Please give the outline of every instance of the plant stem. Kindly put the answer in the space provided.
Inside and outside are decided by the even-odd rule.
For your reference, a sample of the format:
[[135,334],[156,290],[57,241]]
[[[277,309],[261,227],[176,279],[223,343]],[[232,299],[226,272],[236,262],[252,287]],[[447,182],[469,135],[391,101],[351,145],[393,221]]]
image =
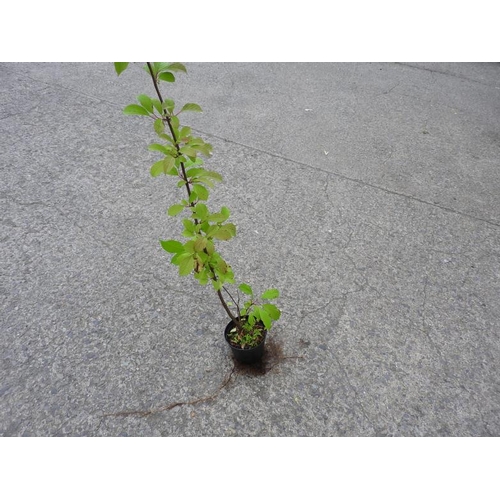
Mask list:
[[[177,152],[180,153],[180,147],[178,143],[177,139],[171,123],[171,119],[164,110],[163,120],[167,122],[168,126],[174,142]],[[163,99],[157,82],[156,75],[154,75],[153,68],[150,62],[147,62],[151,77],[158,97],[161,103],[163,104]],[[183,162],[180,163],[183,178],[188,194],[188,198],[190,197],[191,193],[185,169],[185,166]]]
[[239,319],[234,316],[224,299],[220,290],[218,290],[217,293],[222,305],[224,308],[226,312],[233,322],[238,328],[239,329],[241,329],[241,323]]
[[[228,315],[235,325],[240,329],[242,328],[240,318],[235,317],[229,308],[220,290],[217,290],[217,294],[222,305]],[[177,151],[180,155],[180,147],[178,141],[171,123],[171,119],[164,109],[163,115],[163,119],[167,124],[168,126]],[[152,78],[156,93],[161,103],[163,104],[163,98],[151,63],[147,62],[151,77]],[[188,201],[191,194],[189,184],[185,169],[185,165],[182,161],[180,164],[182,173],[183,180],[184,180],[188,195]],[[212,266],[208,265],[212,275],[211,279],[215,282],[218,281],[214,270]],[[194,218],[196,226],[198,224],[198,220]],[[228,291],[224,288],[229,295],[231,297]],[[194,206],[193,202],[190,206]]]
[[235,305],[236,309],[237,309],[238,317],[241,317],[240,309],[239,304],[239,299],[237,302],[228,290],[223,286],[224,291],[227,293]]

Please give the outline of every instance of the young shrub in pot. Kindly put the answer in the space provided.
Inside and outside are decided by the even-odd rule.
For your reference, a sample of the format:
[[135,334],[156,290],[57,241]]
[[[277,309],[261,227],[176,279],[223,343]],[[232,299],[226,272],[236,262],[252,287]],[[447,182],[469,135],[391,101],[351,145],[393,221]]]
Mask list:
[[[279,291],[272,287],[260,296],[261,302],[256,301],[251,285],[243,283],[236,287],[237,298],[236,302],[228,287],[235,284],[235,278],[231,267],[216,249],[217,241],[228,241],[236,236],[236,226],[229,222],[230,210],[224,206],[215,212],[211,211],[206,203],[216,182],[222,181],[222,176],[216,172],[205,168],[202,156],[211,156],[212,146],[201,138],[193,135],[190,127],[181,126],[179,115],[185,112],[202,112],[201,107],[194,103],[186,103],[179,109],[171,99],[164,99],[160,89],[161,82],[174,83],[176,72],[187,72],[182,63],[148,62],[144,68],[151,78],[155,93],[154,98],[143,94],[137,96],[138,103],[124,107],[124,114],[146,116],[153,119],[153,128],[159,140],[149,146],[149,150],[160,153],[162,157],[152,165],[150,172],[153,177],[170,176],[177,180],[177,186],[184,194],[180,200],[168,208],[168,215],[174,217],[183,214],[183,229],[181,234],[185,241],[170,239],[160,241],[162,248],[171,255],[171,263],[179,267],[179,276],[193,275],[202,287],[211,284],[230,320],[225,330],[225,337],[236,358],[244,362],[255,362],[262,356],[266,336],[274,321],[280,319],[281,311],[269,301],[279,298]],[[128,63],[114,63],[118,76],[128,67]],[[240,307],[240,292],[247,297]]]

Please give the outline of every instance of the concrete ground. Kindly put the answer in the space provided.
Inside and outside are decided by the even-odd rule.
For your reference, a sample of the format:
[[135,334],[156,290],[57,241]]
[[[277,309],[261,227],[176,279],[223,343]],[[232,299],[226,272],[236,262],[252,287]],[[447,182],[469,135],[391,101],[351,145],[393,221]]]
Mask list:
[[204,108],[204,114],[186,114],[182,120],[215,146],[208,165],[225,177],[213,192],[210,206],[228,205],[238,229],[238,238],[219,246],[240,280],[261,291],[272,286],[280,288],[282,316],[270,334],[266,362],[250,371],[234,366],[222,334],[228,320],[213,291],[190,278],[180,278],[157,240],[179,237],[180,220],[167,217],[165,209],[180,198],[171,178],[150,178],[149,168],[157,156],[146,148],[156,138],[148,118],[124,116],[121,110],[141,93],[153,94],[147,75],[137,64],[117,78],[111,64],[0,64],[1,268],[0,433],[9,436],[500,436],[500,64],[448,64],[239,64],[187,63],[188,72],[163,91],[179,103],[196,102]]

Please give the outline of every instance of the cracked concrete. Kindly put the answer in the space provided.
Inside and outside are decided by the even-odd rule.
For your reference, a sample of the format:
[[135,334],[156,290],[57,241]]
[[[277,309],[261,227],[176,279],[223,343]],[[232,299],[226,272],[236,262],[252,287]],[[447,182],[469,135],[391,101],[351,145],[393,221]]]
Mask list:
[[118,79],[110,64],[0,64],[0,120],[1,296],[0,431],[3,436],[494,436],[500,435],[499,314],[500,279],[499,64],[188,64],[189,73],[167,88],[177,102],[200,102],[205,112],[184,117],[187,123],[215,146],[209,165],[224,175],[224,182],[214,189],[209,204],[229,206],[239,237],[219,246],[241,282],[251,283],[254,290],[279,287],[282,317],[270,335],[288,359],[263,376],[240,373],[211,400],[146,415],[106,416],[122,412],[141,412],[207,397],[216,392],[234,366],[222,337],[227,320],[214,293],[180,277],[157,242],[179,234],[179,221],[165,215],[166,208],[176,200],[176,189],[164,178],[149,178],[149,168],[156,158],[146,147],[153,139],[148,121],[121,115],[121,109],[139,94],[152,92],[142,71],[133,66]]

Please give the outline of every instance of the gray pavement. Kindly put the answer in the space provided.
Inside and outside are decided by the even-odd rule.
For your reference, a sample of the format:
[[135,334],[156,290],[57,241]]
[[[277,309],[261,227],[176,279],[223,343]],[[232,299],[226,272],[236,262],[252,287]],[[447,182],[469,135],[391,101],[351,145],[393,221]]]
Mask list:
[[209,165],[223,174],[225,181],[214,189],[210,206],[228,205],[239,231],[237,238],[221,245],[221,252],[232,265],[237,278],[258,290],[278,286],[283,315],[271,334],[267,360],[261,370],[235,370],[222,334],[227,319],[214,293],[191,278],[180,278],[157,240],[178,237],[180,222],[164,213],[179,197],[171,178],[150,178],[148,169],[157,156],[146,148],[155,139],[147,118],[122,116],[122,108],[142,92],[153,94],[146,74],[136,65],[117,78],[111,64],[0,64],[1,269],[0,434],[8,436],[500,436],[500,64],[450,64],[251,64],[187,63],[188,72],[164,92],[180,102],[199,102],[205,113],[185,115],[184,121],[215,146]]

